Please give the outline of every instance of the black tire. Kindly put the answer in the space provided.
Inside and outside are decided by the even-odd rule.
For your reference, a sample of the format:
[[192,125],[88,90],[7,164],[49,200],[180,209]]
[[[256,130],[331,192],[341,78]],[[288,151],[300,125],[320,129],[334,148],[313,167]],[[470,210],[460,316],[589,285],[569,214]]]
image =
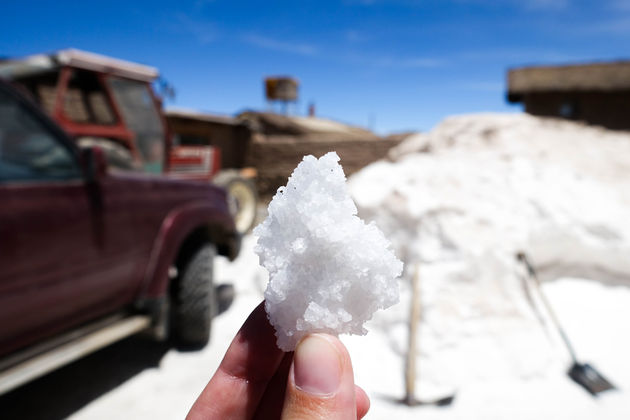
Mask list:
[[175,284],[172,299],[172,334],[177,344],[183,347],[199,348],[205,346],[210,339],[211,325],[216,309],[214,294],[213,275],[213,264],[216,253],[215,245],[205,244],[193,253],[191,257],[182,269]]
[[221,172],[213,179],[213,183],[225,189],[228,194],[228,203],[230,211],[234,220],[237,232],[241,234],[245,234],[251,230],[256,220],[258,197],[257,191],[254,182],[250,179],[242,177],[236,170],[227,170]]

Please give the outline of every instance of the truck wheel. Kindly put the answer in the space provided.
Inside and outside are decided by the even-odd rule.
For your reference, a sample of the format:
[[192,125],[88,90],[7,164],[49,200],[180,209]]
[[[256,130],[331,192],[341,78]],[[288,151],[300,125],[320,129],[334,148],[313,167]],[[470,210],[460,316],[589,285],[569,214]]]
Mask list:
[[221,172],[212,180],[215,184],[224,188],[228,194],[228,204],[236,226],[236,230],[241,234],[247,233],[253,226],[255,222],[256,216],[258,197],[254,183],[249,179],[242,177],[237,171],[230,170]]
[[172,298],[172,323],[173,335],[177,343],[181,346],[199,348],[204,346],[209,341],[212,319],[216,310],[215,306],[213,279],[213,263],[216,253],[215,246],[211,244],[205,244],[193,254],[180,273]]

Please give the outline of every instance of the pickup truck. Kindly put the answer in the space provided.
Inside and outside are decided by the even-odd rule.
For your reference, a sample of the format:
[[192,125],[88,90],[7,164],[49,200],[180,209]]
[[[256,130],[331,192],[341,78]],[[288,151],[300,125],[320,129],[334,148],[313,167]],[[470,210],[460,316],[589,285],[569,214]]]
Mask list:
[[212,277],[213,258],[218,254],[234,259],[239,251],[240,239],[229,211],[224,190],[205,182],[170,179],[162,175],[119,171],[109,167],[103,151],[98,146],[82,149],[28,97],[0,78],[0,326],[0,394],[124,337],[145,330],[161,340],[170,337],[183,345],[202,346],[208,341],[215,304]]

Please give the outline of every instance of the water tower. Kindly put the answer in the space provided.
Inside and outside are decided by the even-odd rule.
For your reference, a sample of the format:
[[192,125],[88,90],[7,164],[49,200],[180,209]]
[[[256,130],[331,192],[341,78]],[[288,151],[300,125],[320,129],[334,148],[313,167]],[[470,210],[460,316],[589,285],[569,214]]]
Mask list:
[[296,103],[298,99],[298,95],[299,81],[295,78],[287,76],[274,76],[265,78],[265,94],[267,100],[271,106],[275,103],[280,103],[282,107],[282,112],[286,115],[288,112],[288,103]]

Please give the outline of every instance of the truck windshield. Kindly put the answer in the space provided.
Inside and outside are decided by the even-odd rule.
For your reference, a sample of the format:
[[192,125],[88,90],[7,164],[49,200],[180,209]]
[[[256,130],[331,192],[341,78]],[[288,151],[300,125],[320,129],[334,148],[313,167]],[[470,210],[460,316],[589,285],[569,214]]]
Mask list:
[[136,81],[114,77],[110,77],[108,81],[113,93],[114,98],[119,107],[126,125],[136,135],[136,143],[143,160],[143,164],[145,172],[161,173],[163,169],[165,142],[165,134],[161,119],[147,84]]

